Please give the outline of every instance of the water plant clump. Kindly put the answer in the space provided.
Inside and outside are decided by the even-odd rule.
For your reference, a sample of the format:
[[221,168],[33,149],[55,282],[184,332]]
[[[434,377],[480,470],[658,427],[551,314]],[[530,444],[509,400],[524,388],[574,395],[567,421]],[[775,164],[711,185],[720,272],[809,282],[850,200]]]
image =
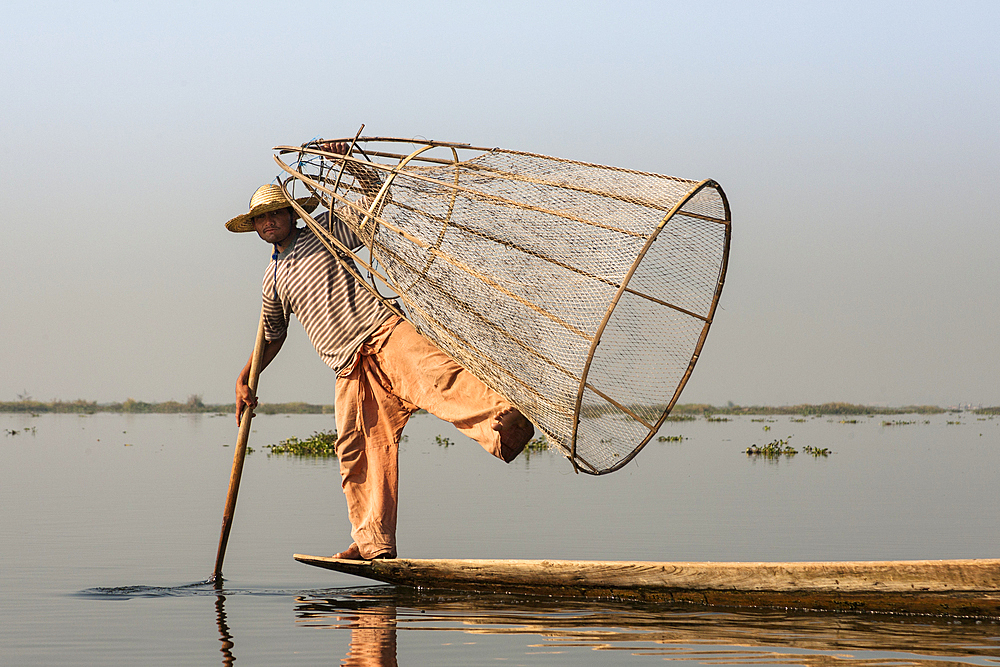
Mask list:
[[831,452],[828,448],[818,448],[807,445],[808,446],[804,446],[802,451],[815,457],[828,457]]
[[270,450],[269,454],[288,454],[298,456],[323,457],[336,457],[335,446],[338,434],[334,431],[327,430],[315,432],[309,437],[303,440],[293,436],[281,441],[275,445],[268,445],[263,448]]
[[549,450],[549,444],[546,436],[543,434],[529,441],[525,448],[526,452],[539,452]]
[[789,458],[797,454],[797,450],[789,445],[790,436],[785,439],[777,439],[765,445],[761,446],[754,444],[743,451],[749,457],[756,458],[777,459],[783,456]]
[[685,438],[680,435],[672,435],[670,436],[659,436],[657,439],[658,442],[682,442]]
[[888,426],[900,426],[904,425],[915,424],[915,421],[894,420],[888,421],[884,420],[880,423],[883,427]]

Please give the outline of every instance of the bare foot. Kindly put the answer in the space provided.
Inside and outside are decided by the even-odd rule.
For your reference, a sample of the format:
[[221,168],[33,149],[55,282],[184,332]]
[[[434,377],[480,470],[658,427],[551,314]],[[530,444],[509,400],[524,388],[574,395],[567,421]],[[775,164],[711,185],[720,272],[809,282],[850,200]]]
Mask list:
[[356,543],[353,543],[344,551],[333,555],[332,558],[336,559],[357,560],[391,559],[397,557],[391,552],[384,552],[368,558],[362,556]]
[[341,552],[335,554],[331,557],[335,559],[358,560],[364,560],[356,543],[352,543],[347,549]]
[[517,457],[531,439],[534,433],[534,427],[517,408],[509,407],[496,415],[492,428],[500,433],[501,447],[501,454],[504,461],[509,463]]

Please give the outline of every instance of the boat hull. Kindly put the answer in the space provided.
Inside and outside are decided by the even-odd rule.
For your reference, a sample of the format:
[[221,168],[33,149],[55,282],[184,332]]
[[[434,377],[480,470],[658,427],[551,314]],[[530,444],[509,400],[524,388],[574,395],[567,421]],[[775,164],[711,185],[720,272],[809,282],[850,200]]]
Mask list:
[[391,584],[421,588],[591,599],[619,599],[741,607],[786,607],[818,610],[932,614],[954,616],[1000,617],[1000,559],[846,562],[811,562],[777,563],[770,562],[724,563],[620,561],[414,559],[356,561],[295,554],[296,561]]

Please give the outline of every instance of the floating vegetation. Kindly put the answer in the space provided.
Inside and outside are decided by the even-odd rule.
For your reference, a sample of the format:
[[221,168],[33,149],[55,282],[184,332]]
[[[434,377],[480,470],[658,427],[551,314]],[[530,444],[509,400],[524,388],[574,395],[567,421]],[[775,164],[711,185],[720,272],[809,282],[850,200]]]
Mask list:
[[538,437],[531,440],[525,447],[525,451],[530,452],[539,452],[548,450],[550,446],[544,433]]
[[[803,404],[788,406],[740,406],[736,405],[716,406],[704,404],[677,404],[672,411],[676,414],[699,414],[703,415],[716,414],[765,416],[776,415],[788,415],[800,417],[807,417],[849,415],[875,415],[940,414],[947,412],[946,408],[926,405],[915,405],[898,407],[876,406],[834,402],[821,404]],[[976,412],[1000,414],[1000,407],[982,408]]]
[[794,417],[789,419],[790,422],[799,423],[803,423],[807,421],[805,418],[796,418]]
[[962,422],[956,421],[947,421],[946,424],[949,425],[962,425]]
[[843,419],[838,422],[838,423],[843,424],[857,424],[859,420],[855,419]]
[[786,439],[777,439],[765,445],[761,446],[755,444],[743,451],[749,457],[771,459],[777,459],[783,456],[790,458],[799,452],[789,445],[790,436]]
[[694,415],[690,414],[683,414],[679,415],[671,415],[666,418],[666,421],[675,422],[681,422],[694,421],[698,418]]
[[764,417],[759,417],[761,418],[753,418],[752,417],[751,422],[768,422],[773,423],[777,420]]
[[316,432],[308,438],[301,440],[294,436],[281,441],[276,445],[267,445],[263,449],[269,449],[271,454],[288,454],[298,456],[321,457],[336,457],[335,446],[337,439],[337,432],[328,430]]
[[914,424],[917,422],[913,421],[894,420],[888,421],[884,420],[880,423],[883,427],[888,426],[898,426]]
[[711,422],[727,422],[732,421],[729,417],[718,417],[710,415],[706,415],[706,421]]
[[443,437],[440,435],[435,436],[435,441],[438,446],[442,446],[447,448],[453,444],[451,440],[447,437]]
[[673,435],[669,436],[659,436],[657,439],[658,442],[680,442],[686,439],[682,436],[678,435]]
[[827,448],[818,448],[806,445],[808,446],[804,446],[802,451],[815,457],[827,457],[832,452]]

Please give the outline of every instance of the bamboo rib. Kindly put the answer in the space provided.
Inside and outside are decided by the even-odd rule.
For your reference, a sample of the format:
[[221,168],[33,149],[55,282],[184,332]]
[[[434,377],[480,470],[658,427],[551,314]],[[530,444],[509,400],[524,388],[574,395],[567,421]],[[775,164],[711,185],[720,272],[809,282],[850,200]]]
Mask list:
[[[575,412],[579,414],[586,384],[586,380],[598,345],[605,329],[619,301],[631,278],[641,263],[646,253],[656,238],[660,229],[697,193],[713,181],[706,179],[690,190],[673,208],[662,220],[656,232],[650,235],[646,243],[623,280],[618,292],[610,304],[603,319],[595,333],[594,339],[588,354],[582,375],[575,408]],[[574,425],[571,440],[573,453],[575,457],[579,420]],[[622,466],[619,465],[612,468],[614,471]]]
[[[645,238],[643,234],[595,222],[591,220],[552,209],[525,204],[501,197],[480,192],[476,190],[462,186],[457,186],[410,171],[405,175],[409,178],[433,184],[445,188],[454,188],[476,199],[493,201],[503,206],[523,210],[528,210],[565,219],[601,229],[639,238]],[[363,163],[369,166],[391,173],[394,168],[376,163]],[[292,174],[299,175],[299,172],[286,168],[285,170]],[[354,158],[347,158],[355,161],[363,162]],[[276,158],[280,165],[285,164]]]
[[[338,175],[332,190],[336,191],[339,187],[342,177],[347,165],[347,161],[342,159]],[[346,155],[351,155],[359,137],[364,128],[364,124],[361,124],[358,131],[352,140],[348,149]],[[332,217],[329,218],[332,232]]]
[[[414,161],[442,165],[452,165],[460,162],[457,157],[457,152],[454,160],[449,160],[441,158],[435,158],[421,155],[414,159]],[[368,151],[369,156],[397,159],[403,158],[407,154],[378,151]],[[456,151],[455,147],[450,150]]]
[[[564,269],[572,271],[589,278],[602,282],[615,289],[619,289],[621,285],[610,280],[587,272],[518,245],[498,239],[487,234],[471,228],[453,223],[455,227],[464,231],[498,243],[551,263]],[[628,288],[627,292],[704,321],[710,321],[706,317],[671,303],[663,301],[649,295]],[[427,244],[380,217],[376,217],[378,223],[390,230],[402,235],[420,248],[430,250],[432,254],[436,252]],[[323,191],[336,197],[340,202],[351,206],[360,212],[364,210],[353,202],[338,196],[312,179],[299,175],[304,182],[313,184]],[[644,235],[599,225],[595,225],[611,230],[643,238],[649,238]],[[681,215],[689,217],[697,217],[715,222],[719,220],[682,212]],[[412,211],[417,210],[400,202],[393,202],[393,205]],[[294,175],[298,174],[279,161],[286,171]],[[426,214],[430,218],[440,220],[439,217]],[[470,271],[470,275],[478,277],[476,273]],[[453,192],[452,207],[455,196]]]
[[[433,216],[432,219],[435,219],[442,223],[442,227],[437,239],[432,248],[435,250],[439,250],[447,231],[457,197],[457,190],[452,189],[452,194],[447,213],[443,219]],[[455,149],[451,147],[455,161],[455,185],[458,185],[461,173],[458,163],[458,155]],[[418,280],[425,277],[427,272],[432,264],[433,259],[429,257],[423,269],[419,274]],[[406,209],[415,210],[407,206]]]
[[448,263],[478,279],[486,285],[549,319],[587,341],[593,340],[592,336],[544,309],[505,288],[498,283],[473,270],[466,265],[434,249],[429,249],[429,252]]
[[[379,217],[375,216],[376,221],[388,229],[400,234],[422,249],[468,274],[496,290],[512,298],[586,340],[592,340],[589,335],[553,314],[527,301],[467,266],[431,247],[425,243]],[[339,201],[351,204],[352,208],[363,209],[334,193],[330,192],[308,177],[297,176],[307,184],[311,183],[334,197]],[[396,288],[395,283],[365,263],[365,268],[379,277],[398,293],[402,291]],[[297,174],[277,158],[276,159],[281,166],[294,175]],[[378,195],[383,196],[386,190],[386,183]],[[363,232],[364,221],[360,224]],[[369,253],[374,249],[369,246]],[[374,239],[374,232],[370,237]],[[290,197],[286,191],[286,196]]]
[[653,426],[648,423],[645,419],[641,417],[625,406],[618,402],[589,383],[586,383],[586,387],[622,411],[630,416],[636,421],[640,423],[648,429],[653,430]]
[[730,220],[726,220],[682,210],[677,215],[684,217],[688,217],[710,222],[726,225],[730,224]]
[[[367,212],[359,226],[361,232],[364,233],[366,224],[376,215],[374,212],[383,208],[382,202],[385,198],[391,184],[395,178],[411,159],[432,147],[423,147],[413,152],[393,168],[383,183],[378,193],[370,204]],[[371,244],[369,244],[369,252],[373,250]],[[385,221],[380,219],[382,224],[387,224]],[[374,240],[374,231],[370,237]]]
[[710,318],[696,313],[673,304],[634,290],[630,288],[626,287],[625,292],[650,301],[671,309],[683,314],[700,320],[706,322],[710,322]]
[[[620,469],[634,459],[662,426],[678,400],[692,373],[705,342],[723,289],[728,263],[731,235],[731,224],[726,224],[723,258],[720,265],[720,272],[709,313],[684,375],[659,419],[646,437],[621,461],[607,470],[597,474],[608,474]],[[720,187],[713,181],[708,181],[722,199],[725,212],[726,220],[731,218],[728,200]]]
[[[375,136],[371,137],[362,137],[358,140],[364,143],[373,142],[429,145],[433,147],[452,147],[465,150],[483,152],[491,152],[544,159],[565,164],[602,169],[622,173],[649,176],[660,179],[686,183],[693,185],[699,181],[644,171],[544,155],[531,152],[511,150],[494,147],[478,147],[471,144],[409,138]],[[273,149],[285,152],[296,152],[300,147],[288,146],[278,146]],[[335,141],[347,141],[347,138]]]
[[[364,285],[377,298],[396,314],[405,319],[410,319],[393,304],[365,282],[357,272],[334,250],[329,241],[361,263],[367,268],[369,268],[353,251],[349,250],[333,237],[328,240],[323,238],[323,227],[316,222],[286,191],[285,195],[298,213],[331,253],[335,255],[348,272]],[[522,380],[505,369],[501,367],[502,371],[515,382],[534,395],[539,403],[545,404],[554,412],[562,411],[561,407],[547,399]],[[439,327],[454,339],[460,341],[471,350],[475,350],[480,359],[489,359],[473,345],[455,332],[442,326],[437,322]],[[537,352],[524,345],[518,340],[508,337],[517,343],[526,351],[548,362],[574,379],[574,376]],[[407,306],[414,310],[423,310],[413,303],[407,300]],[[384,281],[391,285],[393,284],[386,277]],[[502,329],[495,327],[496,331],[504,333]],[[597,469],[591,465],[587,464],[593,470]],[[553,438],[553,442],[557,442],[557,438]],[[432,321],[428,316],[427,320]]]
[[377,299],[392,312],[397,315],[405,318],[405,314],[391,301],[387,299],[361,277],[353,266],[343,258],[338,250],[351,256],[371,271],[375,271],[359,259],[356,254],[331,235],[329,239],[325,238],[322,232],[325,231],[321,225],[293,199],[282,184],[283,194],[296,212],[316,235],[320,241],[334,256],[347,272],[351,275]]
[[[668,211],[667,207],[643,200],[620,197],[611,192],[607,191],[588,189],[557,181],[524,177],[501,170],[484,167],[474,162],[475,158],[463,161],[459,159],[456,148],[450,147],[454,154],[454,159],[450,160],[420,155],[414,158],[412,162],[424,162],[436,165],[450,166],[456,165],[471,171],[478,171],[506,176],[506,180],[515,180],[592,194],[663,211]],[[367,154],[377,157],[397,159],[405,158],[408,154],[382,151],[368,151]],[[598,165],[593,166],[636,175],[644,175],[661,178],[670,178],[655,174],[631,170],[625,170]],[[727,224],[726,220],[694,213],[683,213],[687,216],[721,224]],[[529,156],[534,155],[529,153],[519,153],[494,149],[494,152],[498,152]],[[329,155],[326,153],[317,151],[316,155]],[[688,182],[681,179],[672,179],[681,182]]]
[[[427,316],[427,312],[414,303],[412,310],[424,313],[426,319],[431,325],[446,333],[450,338],[461,343],[469,349],[475,352],[479,359],[493,362],[467,339],[448,327]],[[562,412],[571,418],[573,416],[565,412],[563,408],[553,403],[534,388],[527,384],[520,378],[504,367],[501,366],[497,369],[534,396],[536,401],[548,405],[553,412]],[[525,345],[519,344],[525,349],[531,351]],[[499,387],[490,387],[496,391]],[[521,342],[513,339],[517,343]]]
[[649,201],[622,196],[606,190],[598,190],[560,181],[554,181],[524,176],[494,168],[477,165],[471,160],[462,164],[468,169],[498,176],[505,180],[528,183],[588,194],[660,211],[668,212],[669,208]]
[[[518,339],[512,336],[503,328],[488,319],[468,304],[459,300],[454,295],[438,290],[440,297],[447,299],[468,315],[473,316],[490,329],[518,345],[523,350],[540,360],[544,361],[570,378],[578,381],[580,378],[556,363],[536,350],[531,348]],[[405,291],[399,290],[397,284],[385,276],[379,274],[379,278],[385,282],[404,299],[408,307],[419,308],[412,300],[405,296]],[[414,268],[401,257],[385,252],[401,266],[411,272],[415,272]],[[463,339],[450,330],[444,329],[453,337],[457,339]],[[488,356],[480,353],[480,358],[494,363]],[[477,349],[469,344],[470,349]]]
[[[284,194],[293,207],[328,250],[333,254],[349,273],[395,314],[406,319],[410,319],[392,303],[366,282],[348,262],[344,261],[337,249],[351,257],[397,292],[394,282],[387,276],[380,274],[372,267],[334,237],[324,238],[324,228],[290,196],[282,185]],[[529,353],[540,359],[545,361],[572,379],[578,379],[575,375],[508,334],[501,328],[485,319],[477,312],[466,306],[467,314],[474,315]],[[548,405],[554,412],[561,411],[561,407],[548,400],[516,376],[502,369],[516,382],[535,395],[537,400]],[[464,343],[469,349],[476,350],[477,348],[453,331],[442,327],[451,337]],[[404,298],[409,308],[416,310],[422,310],[413,302]],[[487,356],[477,350],[480,359],[489,360]],[[396,257],[397,261],[412,270],[401,258]],[[445,295],[454,302],[457,301],[450,295]]]
[[[528,183],[589,194],[667,212],[668,207],[644,200],[620,196],[609,190],[599,190],[561,181],[555,181],[521,175],[499,169],[484,166],[476,163],[474,158],[467,160],[459,161],[456,153],[454,162],[439,158],[422,157],[417,159],[425,162],[443,165],[457,164],[470,171],[487,173],[505,180]],[[371,151],[371,155],[389,158],[405,158],[406,154],[375,151]],[[724,221],[695,214],[691,216],[724,224]],[[637,175],[643,172],[629,172]],[[506,153],[508,151],[492,151]]]
[[[453,227],[466,233],[498,244],[536,258],[563,269],[604,284],[616,290],[621,286],[619,283],[560,261],[539,252],[476,229],[456,223],[452,223]],[[704,321],[708,321],[706,317],[671,303],[663,301],[652,296],[627,287],[626,291],[633,295],[650,301]],[[394,206],[420,214],[425,217],[439,221],[444,219],[419,210],[402,202],[393,201]]]
[[[434,147],[453,147],[457,149],[462,149],[476,151],[490,151],[494,148],[479,147],[466,143],[408,138],[390,137],[375,136],[373,137],[366,136],[359,139],[362,143],[374,142],[380,143],[416,144],[423,145],[428,145]],[[294,146],[277,146],[272,149],[284,152],[295,152],[300,147]],[[347,141],[350,137],[346,138],[329,140],[332,141]]]

